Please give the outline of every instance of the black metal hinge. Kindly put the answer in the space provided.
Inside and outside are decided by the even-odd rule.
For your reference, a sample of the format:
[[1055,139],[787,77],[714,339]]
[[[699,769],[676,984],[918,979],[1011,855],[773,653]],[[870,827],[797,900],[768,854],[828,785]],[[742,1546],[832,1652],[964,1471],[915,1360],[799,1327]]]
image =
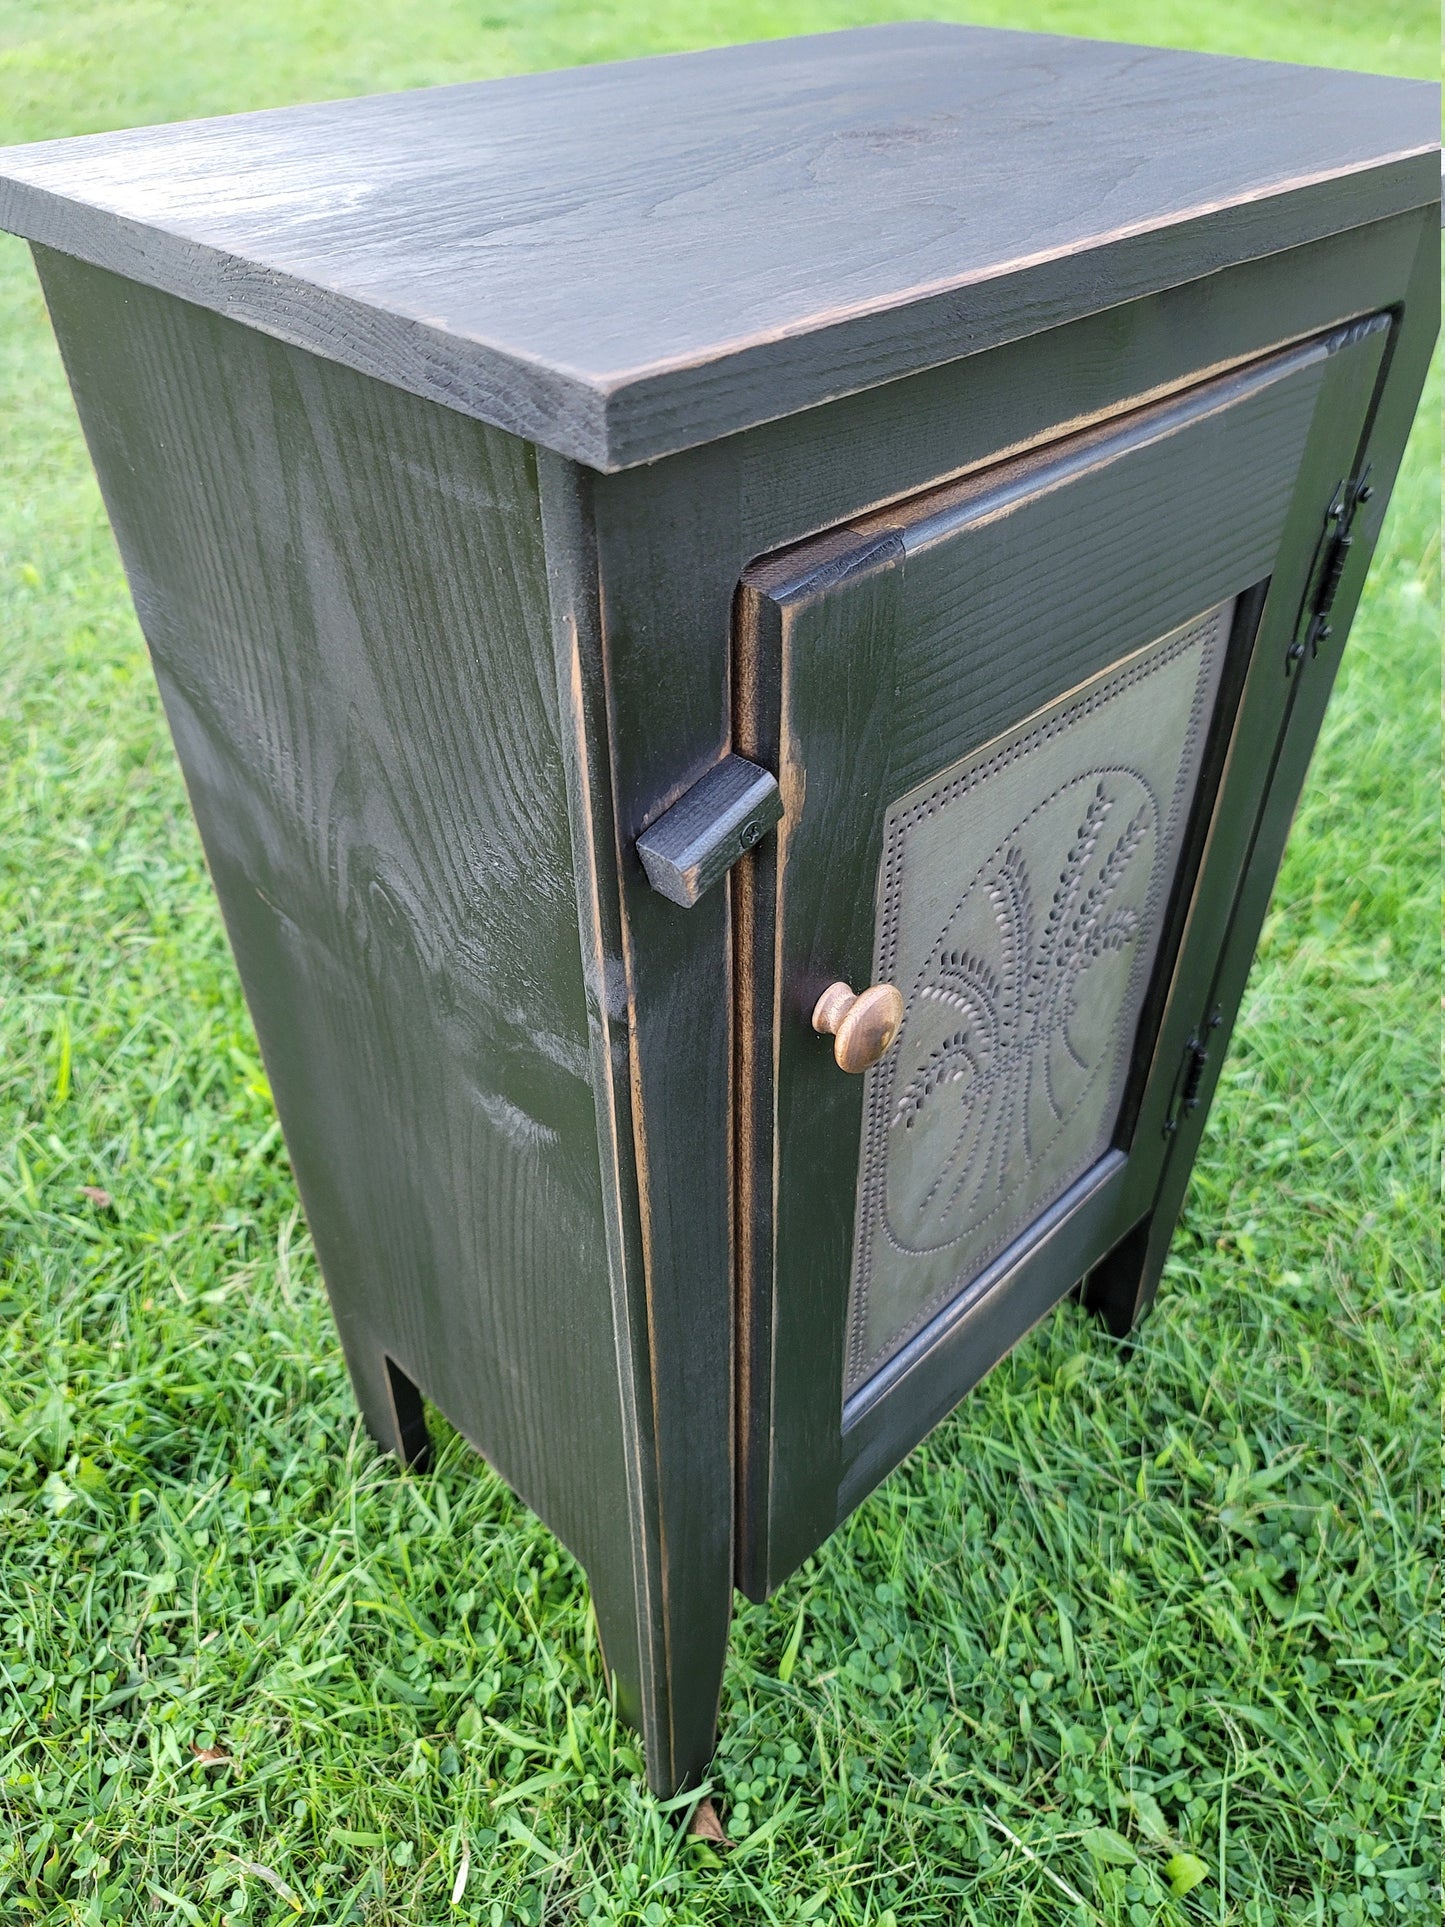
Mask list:
[[1163,1128],[1166,1138],[1176,1134],[1184,1118],[1198,1108],[1200,1090],[1214,1036],[1222,1021],[1222,1012],[1217,1006],[1189,1039],[1176,1081],[1173,1097]]
[[1357,476],[1348,478],[1337,486],[1326,513],[1324,527],[1314,558],[1296,632],[1286,656],[1286,674],[1293,674],[1302,663],[1315,658],[1333,631],[1329,618],[1354,543],[1353,526],[1356,510],[1373,495],[1368,466]]

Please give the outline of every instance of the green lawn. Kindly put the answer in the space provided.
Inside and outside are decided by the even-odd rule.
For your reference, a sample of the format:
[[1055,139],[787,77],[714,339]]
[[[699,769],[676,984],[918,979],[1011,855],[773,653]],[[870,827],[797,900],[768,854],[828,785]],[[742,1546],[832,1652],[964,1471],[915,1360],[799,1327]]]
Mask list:
[[[362,1436],[120,571],[23,248],[5,241],[0,262],[0,1922],[401,1922],[1053,1923],[1438,1921],[1437,1344],[1438,458],[1434,402],[1421,419],[1326,730],[1162,1297],[1132,1355],[1066,1307],[999,1370],[768,1606],[740,1608],[712,1792],[736,1844],[722,1853],[692,1841],[642,1787],[636,1744],[609,1716],[580,1572],[486,1468],[451,1442],[431,1478],[404,1478]],[[0,138],[18,139],[887,17],[881,4],[550,4],[483,15],[458,1],[255,0],[234,11],[171,0],[9,0],[0,23]],[[1438,23],[1425,5],[986,1],[968,17],[1428,74]]]

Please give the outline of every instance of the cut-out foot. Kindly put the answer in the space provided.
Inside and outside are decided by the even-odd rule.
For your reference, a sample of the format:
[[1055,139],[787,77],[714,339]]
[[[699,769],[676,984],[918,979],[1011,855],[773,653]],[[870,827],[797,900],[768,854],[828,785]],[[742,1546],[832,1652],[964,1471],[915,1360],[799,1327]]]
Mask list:
[[347,1362],[353,1386],[367,1428],[380,1450],[395,1456],[409,1469],[420,1472],[430,1468],[431,1448],[421,1391],[402,1368],[386,1354],[367,1348],[365,1352],[347,1345]]
[[408,1469],[422,1473],[430,1469],[432,1453],[422,1394],[412,1380],[388,1357],[384,1357],[383,1363],[393,1424],[394,1441],[390,1448]]

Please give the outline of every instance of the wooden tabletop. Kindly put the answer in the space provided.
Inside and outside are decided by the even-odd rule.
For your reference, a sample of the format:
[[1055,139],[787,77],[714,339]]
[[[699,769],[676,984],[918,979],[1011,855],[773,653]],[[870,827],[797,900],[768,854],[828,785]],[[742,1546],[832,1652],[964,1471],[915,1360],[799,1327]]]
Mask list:
[[1245,260],[1437,199],[1438,90],[1422,82],[944,24],[919,22],[89,136],[0,150],[0,227],[181,296],[606,469],[627,466]]

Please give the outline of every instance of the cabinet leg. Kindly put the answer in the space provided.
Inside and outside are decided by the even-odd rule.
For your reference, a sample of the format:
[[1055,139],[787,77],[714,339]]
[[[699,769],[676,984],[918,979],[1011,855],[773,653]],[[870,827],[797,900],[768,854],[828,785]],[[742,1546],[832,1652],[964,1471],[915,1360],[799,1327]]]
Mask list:
[[619,1715],[642,1734],[650,1789],[664,1799],[704,1778],[716,1747],[719,1703],[731,1612],[731,1586],[718,1598],[701,1599],[686,1596],[692,1589],[682,1586],[683,1598],[661,1599],[651,1614],[626,1575],[592,1567],[587,1572],[603,1657]]
[[393,1454],[409,1469],[423,1472],[429,1468],[431,1451],[421,1391],[396,1362],[376,1347],[349,1344],[345,1347],[350,1378],[365,1422],[380,1451]]
[[1085,1278],[1080,1295],[1085,1308],[1101,1316],[1113,1335],[1122,1338],[1130,1332],[1152,1300],[1169,1244],[1168,1229],[1160,1239],[1156,1216],[1146,1217],[1113,1248]]

